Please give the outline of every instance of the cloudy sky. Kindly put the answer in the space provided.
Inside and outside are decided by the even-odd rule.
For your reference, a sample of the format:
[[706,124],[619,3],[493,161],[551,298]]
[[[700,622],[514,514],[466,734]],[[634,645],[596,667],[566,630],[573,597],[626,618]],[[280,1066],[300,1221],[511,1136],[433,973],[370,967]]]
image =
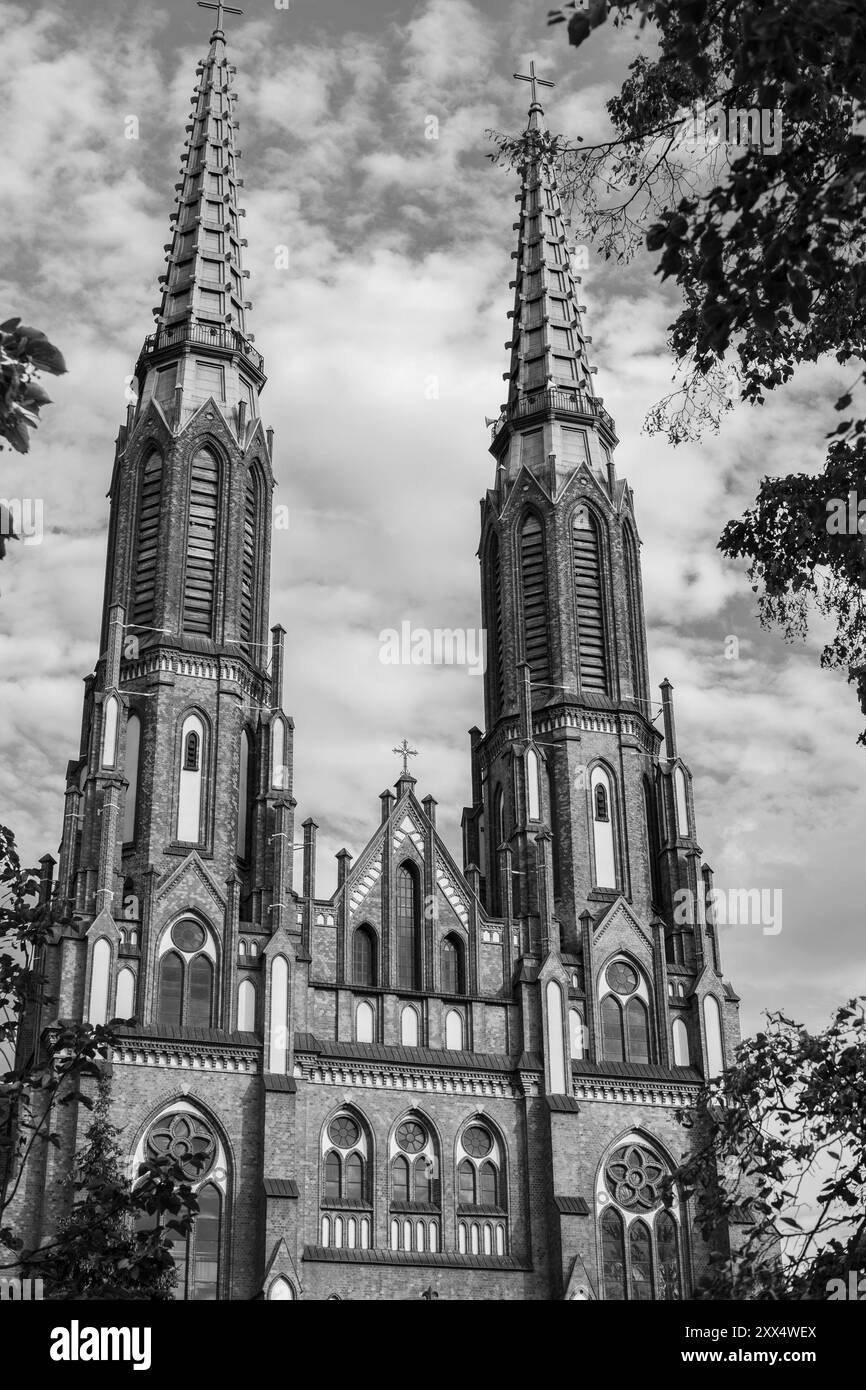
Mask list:
[[[468,727],[482,721],[480,680],[461,669],[381,665],[379,631],[401,625],[475,628],[478,624],[478,500],[494,478],[484,420],[502,401],[516,181],[487,160],[486,128],[519,129],[528,91],[510,77],[531,59],[558,84],[546,107],[552,128],[588,139],[605,132],[604,103],[648,40],[604,26],[577,55],[545,22],[546,0],[289,0],[247,0],[245,17],[228,22],[231,56],[237,67],[253,326],[269,372],[262,415],[276,430],[277,502],[290,508],[290,530],[275,532],[271,618],[288,628],[287,707],[296,721],[295,789],[300,815],[320,822],[320,893],[334,887],[333,852],[361,849],[378,820],[378,793],[396,777],[395,742],[412,740],[420,794],[438,798],[442,828],[459,858],[460,811],[468,795]],[[4,47],[0,180],[5,202],[0,319],[16,313],[46,330],[66,354],[70,375],[49,385],[54,399],[30,456],[0,455],[0,495],[44,499],[45,536],[40,546],[15,545],[0,571],[0,811],[29,861],[58,846],[66,759],[77,753],[82,686],[96,656],[113,441],[125,411],[124,385],[152,319],[196,63],[206,48],[211,19],[188,0],[170,7],[112,0],[76,0],[75,6],[0,5]],[[591,260],[583,285],[599,388],[619,427],[618,469],[636,489],[654,685],[666,676],[675,684],[680,751],[694,770],[701,842],[719,887],[782,890],[782,932],[740,925],[722,931],[725,970],[742,995],[744,1028],[754,1031],[763,1009],[782,1007],[814,1026],[863,983],[863,864],[866,752],[856,746],[860,711],[844,680],[818,670],[819,632],[797,649],[760,630],[742,569],[722,561],[714,546],[724,523],[750,503],[763,473],[819,468],[838,383],[831,366],[812,369],[761,410],[736,409],[718,437],[676,450],[641,431],[644,414],[671,381],[664,331],[676,311],[643,256],[624,269]],[[124,138],[127,116],[138,116],[139,140]],[[726,637],[738,637],[739,659],[725,659]]]

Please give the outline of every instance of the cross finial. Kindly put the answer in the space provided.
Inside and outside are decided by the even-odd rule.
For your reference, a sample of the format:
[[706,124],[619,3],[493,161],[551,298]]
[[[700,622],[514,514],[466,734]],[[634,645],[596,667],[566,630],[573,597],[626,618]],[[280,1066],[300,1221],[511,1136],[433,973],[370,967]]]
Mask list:
[[555,83],[537,76],[535,70],[535,64],[534,59],[529,63],[530,71],[529,75],[514,73],[514,79],[528,81],[531,85],[531,106],[538,104],[537,85],[550,88],[555,87]]
[[222,0],[218,0],[218,3],[211,3],[211,0],[197,0],[198,7],[205,8],[217,11],[217,18],[215,28],[215,32],[221,32],[223,28],[223,16],[225,13],[237,15],[243,14],[243,10],[225,5]]
[[392,749],[392,752],[403,759],[403,775],[408,775],[408,758],[411,756],[417,756],[417,750],[411,748],[407,740],[404,738],[401,745]]

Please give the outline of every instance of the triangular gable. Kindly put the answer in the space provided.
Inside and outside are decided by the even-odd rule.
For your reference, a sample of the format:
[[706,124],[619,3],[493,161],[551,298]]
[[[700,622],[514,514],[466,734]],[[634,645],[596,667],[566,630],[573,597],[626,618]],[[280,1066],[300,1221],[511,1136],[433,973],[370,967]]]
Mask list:
[[89,926],[85,934],[89,938],[105,937],[116,944],[121,940],[121,934],[111,914],[107,908],[103,908]]
[[652,938],[627,902],[623,897],[619,897],[610,907],[596,926],[594,936],[597,941],[614,925],[619,925],[623,920],[649,949],[653,948]]
[[537,500],[551,504],[553,500],[548,490],[541,480],[525,464],[521,463],[514,481],[510,485],[509,493],[501,512],[500,518],[505,516],[509,510],[517,507],[521,508],[533,501],[532,494],[534,490],[537,494]]
[[592,493],[595,501],[607,510],[611,510],[611,499],[602,483],[590,465],[586,460],[582,460],[577,469],[565,479],[562,488],[555,499],[558,506],[567,499],[569,492]]
[[575,1256],[572,1266],[564,1297],[565,1301],[595,1301],[596,1297],[593,1285],[580,1256]]
[[215,397],[211,396],[195,409],[191,415],[183,424],[183,431],[187,430],[202,412],[209,410],[215,411],[223,425],[232,445],[237,446],[237,437],[233,426],[220,403],[216,401]]
[[288,1279],[292,1285],[297,1297],[301,1291],[301,1284],[296,1270],[295,1265],[284,1238],[280,1237],[276,1244],[266,1267],[262,1283],[262,1291],[266,1299],[268,1290],[273,1282],[281,1276]]
[[176,868],[172,870],[158,883],[155,895],[157,899],[164,898],[180,881],[185,875],[191,872],[197,875],[204,886],[213,898],[218,907],[225,909],[227,899],[207,870],[196,851],[191,851]]

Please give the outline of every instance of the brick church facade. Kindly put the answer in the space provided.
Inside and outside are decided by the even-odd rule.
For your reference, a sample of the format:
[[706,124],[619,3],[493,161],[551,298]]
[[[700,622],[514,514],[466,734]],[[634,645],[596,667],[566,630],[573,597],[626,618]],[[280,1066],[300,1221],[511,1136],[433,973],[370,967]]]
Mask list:
[[[722,977],[716,929],[704,906],[712,881],[698,843],[690,772],[677,751],[671,686],[662,684],[663,737],[652,719],[634,496],[614,468],[615,425],[595,391],[555,172],[531,141],[521,176],[507,398],[492,431],[493,485],[481,504],[482,617],[487,640],[483,730],[471,730],[471,803],[463,813],[462,866],[437,833],[435,799],[421,796],[406,763],[394,789],[382,793],[365,848],[339,852],[335,895],[316,896],[316,823],[296,827],[292,719],[283,706],[286,639],[268,617],[273,440],[259,413],[265,370],[247,325],[232,78],[220,17],[197,77],[156,325],[137,362],[138,398],[117,438],[99,660],[86,685],[80,753],[69,765],[55,897],[58,923],[45,965],[61,1018],[130,1020],[110,1061],[112,1114],[134,1168],[146,1153],[203,1154],[195,1177],[202,1212],[178,1257],[178,1296],[193,1299],[675,1299],[689,1296],[708,1255],[685,1200],[662,1206],[659,1185],[702,1131],[696,1101],[702,1078],[720,1072],[738,1039],[737,997]],[[62,1146],[33,1157],[17,1210],[30,1241],[50,1234],[69,1197],[61,1182],[89,1120],[85,1110],[62,1113]],[[528,132],[541,132],[543,115],[533,85]],[[686,888],[693,909],[675,912],[675,893]]]

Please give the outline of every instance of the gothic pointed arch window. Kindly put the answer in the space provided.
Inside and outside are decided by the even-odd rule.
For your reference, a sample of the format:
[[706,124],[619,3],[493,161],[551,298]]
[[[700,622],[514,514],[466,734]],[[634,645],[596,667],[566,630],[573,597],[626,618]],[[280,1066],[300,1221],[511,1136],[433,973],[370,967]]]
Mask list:
[[690,827],[686,781],[685,775],[681,766],[677,764],[674,770],[674,782],[677,828],[678,835],[683,838],[687,838],[690,834]]
[[487,593],[487,647],[488,667],[492,677],[488,685],[491,695],[492,715],[495,719],[502,710],[505,692],[504,667],[503,602],[500,548],[498,537],[493,533],[487,546],[486,559]]
[[200,734],[194,729],[189,729],[184,738],[184,756],[183,771],[199,772],[200,768]]
[[399,988],[416,989],[420,986],[421,928],[420,917],[420,885],[418,871],[412,863],[405,862],[398,867],[396,875],[395,912],[397,958],[397,983]]
[[117,978],[114,1017],[124,1019],[131,1018],[135,1012],[136,977],[133,970],[128,967],[122,967],[118,972]]
[[156,583],[157,575],[163,468],[162,456],[154,450],[148,455],[142,470],[137,525],[137,538],[131,614],[132,625],[145,629],[145,636],[154,623]]
[[368,1000],[362,1000],[357,1003],[355,1014],[355,1038],[357,1042],[373,1043],[375,1039],[375,1014],[373,1006]]
[[[228,1162],[222,1143],[209,1123],[190,1106],[183,1104],[165,1113],[152,1123],[138,1151],[138,1160],[171,1158],[178,1164],[195,1192],[199,1209],[186,1236],[167,1229],[176,1273],[176,1282],[172,1294],[175,1300],[196,1301],[215,1301],[221,1296],[225,1249],[225,1213],[228,1184]],[[138,1222],[139,1231],[151,1227],[156,1218],[148,1216]]]
[[210,1027],[216,1024],[215,1010],[216,1002],[215,977],[217,951],[214,936],[196,917],[186,917],[179,920],[161,936],[158,949],[157,994],[157,1024],[175,1027]]
[[190,713],[184,719],[180,733],[180,764],[177,809],[176,840],[183,843],[199,844],[201,837],[202,806],[204,797],[204,722],[198,714]]
[[690,1066],[690,1058],[688,1034],[685,1022],[680,1018],[675,1018],[672,1025],[672,1034],[673,1056],[674,1066]]
[[600,1166],[596,1187],[602,1291],[606,1301],[678,1300],[682,1297],[684,1224],[681,1198],[676,1186],[669,1192],[670,1165],[640,1134],[619,1141]]
[[529,821],[539,821],[541,817],[540,768],[538,754],[533,747],[529,747],[526,752],[525,762],[526,774],[527,811]]
[[135,840],[137,825],[137,809],[140,755],[141,745],[141,720],[138,714],[132,712],[127,718],[124,769],[127,785],[124,801],[123,820],[123,844],[131,844]]
[[108,1020],[109,991],[112,961],[111,946],[105,937],[98,937],[92,947],[90,967],[91,974],[89,998],[88,1019],[91,1024],[104,1025]]
[[604,1297],[606,1301],[622,1301],[626,1300],[624,1230],[621,1214],[614,1208],[608,1207],[601,1218],[600,1229]]
[[644,702],[644,712],[648,714],[646,703],[648,696],[646,681],[646,658],[640,589],[638,551],[637,543],[631,526],[627,523],[623,526],[623,543],[625,566],[626,592],[629,626],[629,652],[635,698],[640,702]]
[[657,811],[655,794],[650,779],[644,775],[643,782],[644,806],[648,858],[649,862],[651,896],[654,904],[660,904],[662,900],[659,857],[660,853]]
[[576,512],[572,531],[573,563],[578,635],[578,651],[581,688],[610,694],[603,580],[601,559],[602,554],[598,520],[587,506],[580,506]]
[[560,1095],[568,1093],[569,1087],[566,1074],[566,1059],[564,1033],[563,1000],[562,989],[558,981],[551,979],[546,984],[545,997],[547,1032],[547,1064],[549,1089],[551,1093]]
[[617,887],[617,879],[614,822],[613,785],[611,776],[605,767],[596,764],[590,775],[590,787],[593,840],[593,863],[594,883],[596,887],[612,889]]
[[367,1128],[356,1111],[346,1108],[333,1115],[322,1130],[321,1145],[320,1244],[327,1247],[369,1249],[372,1243],[371,1142]]
[[238,786],[238,813],[236,847],[237,858],[243,862],[248,861],[250,850],[250,834],[252,823],[251,807],[253,786],[251,771],[253,760],[253,739],[249,729],[243,728],[240,736]]
[[102,714],[102,737],[101,760],[102,766],[107,769],[115,767],[117,758],[119,703],[115,695],[111,694],[103,701]]
[[524,519],[520,536],[520,564],[523,618],[523,639],[524,659],[529,663],[532,685],[544,686],[550,683],[549,633],[548,626],[548,602],[545,541],[541,519],[533,512],[529,512]]
[[445,1048],[453,1051],[463,1051],[465,1047],[465,1025],[462,1013],[455,1009],[449,1009],[446,1014],[445,1021]]
[[438,1138],[432,1126],[425,1116],[411,1112],[397,1123],[389,1139],[390,1194],[389,1199],[389,1245],[392,1250],[415,1251],[438,1251],[441,1247],[441,1205],[440,1186],[441,1156]]
[[506,842],[504,793],[502,786],[497,784],[494,790],[493,801],[493,833],[489,848],[491,881],[494,888],[491,905],[494,913],[503,912],[505,893],[502,881],[502,870],[500,848]]
[[508,1206],[503,1144],[494,1128],[482,1117],[472,1118],[459,1134],[455,1156],[456,1176],[458,1249],[460,1253],[495,1255],[508,1254]]
[[169,951],[160,961],[158,981],[158,1023],[176,1027],[181,1026],[183,1013],[183,983],[184,967],[182,958],[177,952]]
[[[244,520],[241,574],[241,601],[240,628],[241,642],[248,644],[255,642],[258,630],[258,603],[260,576],[259,555],[261,524],[261,482],[259,466],[256,462],[247,470],[244,493]],[[254,660],[258,661],[259,653],[254,647],[252,654]]]
[[288,1036],[289,1032],[289,968],[286,956],[281,953],[273,958],[270,969],[269,992],[270,1015],[269,1020],[269,1063],[268,1068],[271,1072],[282,1074],[286,1072],[289,1060]]
[[652,1060],[652,1050],[649,1005],[650,997],[648,983],[642,972],[630,961],[622,956],[607,963],[599,978],[599,995],[603,1056],[604,1060],[646,1064]]
[[257,999],[255,986],[251,980],[242,980],[239,985],[238,992],[237,1026],[239,1031],[254,1032],[256,1027],[256,1005]]
[[213,637],[217,584],[218,531],[220,503],[220,464],[214,453],[205,447],[195,455],[191,463],[187,529],[187,535],[183,606],[183,627],[185,632]]
[[419,1017],[417,1009],[411,1005],[407,1005],[402,1008],[400,1016],[400,1037],[401,1045],[409,1047],[417,1047],[419,1043]]
[[376,984],[376,953],[374,936],[370,928],[366,925],[362,925],[355,930],[352,940],[353,984],[368,987]]
[[462,941],[455,934],[450,934],[442,940],[440,951],[441,969],[441,987],[443,994],[461,994],[465,992],[464,950]]
[[724,1051],[722,1039],[721,1014],[719,1003],[716,997],[710,993],[704,997],[703,1008],[707,1052],[708,1078],[718,1077],[724,1070]]

